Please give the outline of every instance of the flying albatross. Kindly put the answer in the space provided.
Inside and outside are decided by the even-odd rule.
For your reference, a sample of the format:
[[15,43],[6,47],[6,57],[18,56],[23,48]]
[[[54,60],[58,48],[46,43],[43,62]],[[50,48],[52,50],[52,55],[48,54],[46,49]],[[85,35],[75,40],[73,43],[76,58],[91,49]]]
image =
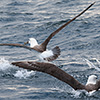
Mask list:
[[39,58],[43,59],[41,60],[51,61],[55,60],[57,57],[58,59],[58,57],[60,54],[60,48],[57,46],[55,47],[51,50],[47,50],[47,46],[52,37],[54,36],[66,26],[73,21],[78,17],[84,13],[86,11],[93,5],[94,5],[95,2],[90,5],[84,10],[76,16],[70,20],[60,27],[55,31],[49,35],[47,39],[42,43],[39,45],[36,40],[37,39],[31,38],[30,38],[28,42],[30,43],[30,47],[29,47],[24,44],[25,45],[21,44],[17,44],[5,43],[1,43],[0,46],[14,46],[21,47],[29,49],[33,50],[32,49],[38,52],[39,52]]
[[71,86],[73,89],[78,90],[85,90],[89,92],[98,91],[100,87],[100,80],[97,80],[97,76],[95,75],[93,75],[89,76],[88,80],[86,84],[87,85],[84,85],[82,84],[73,77],[61,69],[56,66],[56,65],[49,63],[43,62],[29,61],[21,61],[19,62],[13,62],[10,64],[26,69],[28,69],[41,72],[46,73],[64,82]]

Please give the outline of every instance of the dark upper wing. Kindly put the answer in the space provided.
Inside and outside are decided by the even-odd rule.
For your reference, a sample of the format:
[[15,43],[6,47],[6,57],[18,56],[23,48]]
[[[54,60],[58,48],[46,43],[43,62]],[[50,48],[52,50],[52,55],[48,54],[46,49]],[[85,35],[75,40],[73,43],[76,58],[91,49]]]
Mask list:
[[25,48],[31,50],[33,49],[34,51],[34,48],[31,48],[27,46],[21,44],[17,44],[5,43],[0,43],[0,46],[12,46]]
[[55,77],[60,80],[68,84],[73,88],[76,90],[79,89],[84,89],[85,88],[84,85],[83,85],[80,83],[70,75],[65,72],[53,64],[49,63],[39,62],[32,61],[34,62],[30,61],[25,61],[21,62],[12,62],[11,64],[16,66],[20,66],[19,67],[32,70],[37,71],[43,72],[49,74],[54,77]]
[[46,51],[46,47],[49,42],[51,38],[64,28],[66,26],[73,21],[78,17],[84,13],[86,11],[93,5],[94,5],[95,2],[93,3],[84,10],[79,14],[67,22],[55,31],[49,35],[49,37],[40,45],[43,46],[43,47]]

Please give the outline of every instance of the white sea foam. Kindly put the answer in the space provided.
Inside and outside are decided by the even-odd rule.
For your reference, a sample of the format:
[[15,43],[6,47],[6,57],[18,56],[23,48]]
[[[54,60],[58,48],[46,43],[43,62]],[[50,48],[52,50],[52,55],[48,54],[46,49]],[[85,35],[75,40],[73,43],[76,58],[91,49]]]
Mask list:
[[87,91],[83,90],[79,90],[75,91],[73,88],[71,92],[72,95],[71,96],[75,98],[81,98],[81,95],[84,94],[82,93]]
[[12,66],[9,62],[9,61],[2,57],[1,59],[0,57],[0,70],[7,70],[7,69],[12,67]]
[[85,96],[90,97],[90,96],[94,96],[96,92],[95,90],[91,92],[88,92],[84,90],[74,90],[74,88],[71,92],[72,95],[71,96],[75,98],[81,98]]
[[28,0],[25,2],[34,2],[32,0]]
[[23,69],[16,71],[17,72],[13,75],[16,77],[20,78],[20,79],[24,78],[24,79],[33,75],[35,75],[36,72],[34,71],[27,71],[26,69]]
[[29,70],[19,68],[13,65],[11,65],[11,63],[3,57],[1,58],[0,59],[0,70],[4,72],[9,71],[8,68],[9,69],[11,70],[14,69],[18,71],[14,71],[14,74],[12,71],[9,72],[12,72],[11,74],[12,74],[16,77],[21,78],[19,79],[24,78],[30,77],[30,76],[35,74],[35,71],[27,71]]
[[[86,62],[90,68],[93,68],[97,70],[98,71],[100,71],[100,68],[99,68],[96,66],[91,62],[87,59],[86,60],[85,58]],[[98,60],[95,61],[100,62]]]

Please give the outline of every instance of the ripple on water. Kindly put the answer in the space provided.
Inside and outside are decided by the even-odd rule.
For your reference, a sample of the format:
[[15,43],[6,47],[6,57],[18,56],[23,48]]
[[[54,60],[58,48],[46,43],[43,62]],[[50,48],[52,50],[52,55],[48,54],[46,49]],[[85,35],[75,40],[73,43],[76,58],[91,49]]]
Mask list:
[[[67,21],[69,20],[76,15],[91,3],[92,3],[91,0],[86,1],[86,0],[79,2],[81,1],[69,0],[45,0],[47,1],[41,0],[1,0],[0,3],[0,43],[22,43],[22,44],[26,41],[31,37],[35,37],[38,41],[40,43],[44,41],[48,36],[51,33]],[[73,100],[90,100],[88,99],[94,100],[98,100],[100,99],[99,92],[97,92],[93,95],[89,96],[86,92],[81,92],[75,91],[73,92],[72,88],[68,85],[56,79],[49,75],[43,73],[27,71],[23,69],[19,69],[18,67],[12,66],[10,65],[10,61],[29,60],[35,60],[36,58],[32,52],[25,49],[13,47],[0,47],[0,58],[4,57],[8,60],[2,59],[0,59],[0,100],[28,100],[26,99],[35,100],[68,100],[66,99]],[[99,4],[99,0],[96,0],[96,4],[84,14],[80,17],[70,24],[55,36],[54,36],[47,47],[51,49],[55,46],[59,46],[61,49],[61,54],[59,58],[54,62],[57,65],[62,69],[74,77],[82,83],[85,84],[89,75],[93,74],[97,74],[99,77],[99,72],[93,68],[90,69],[86,62],[84,60],[85,58],[91,61],[95,66],[99,64],[95,63],[90,59],[95,58],[100,59],[99,54],[99,50],[100,38],[99,34],[100,30],[100,25],[99,21],[100,17]]]

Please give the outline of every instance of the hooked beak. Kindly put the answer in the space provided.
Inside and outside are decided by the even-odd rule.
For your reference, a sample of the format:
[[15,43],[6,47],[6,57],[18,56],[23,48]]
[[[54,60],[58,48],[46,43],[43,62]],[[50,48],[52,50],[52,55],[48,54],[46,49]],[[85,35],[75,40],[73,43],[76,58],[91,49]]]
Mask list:
[[25,44],[24,45],[28,44],[30,42],[28,41],[23,43]]

